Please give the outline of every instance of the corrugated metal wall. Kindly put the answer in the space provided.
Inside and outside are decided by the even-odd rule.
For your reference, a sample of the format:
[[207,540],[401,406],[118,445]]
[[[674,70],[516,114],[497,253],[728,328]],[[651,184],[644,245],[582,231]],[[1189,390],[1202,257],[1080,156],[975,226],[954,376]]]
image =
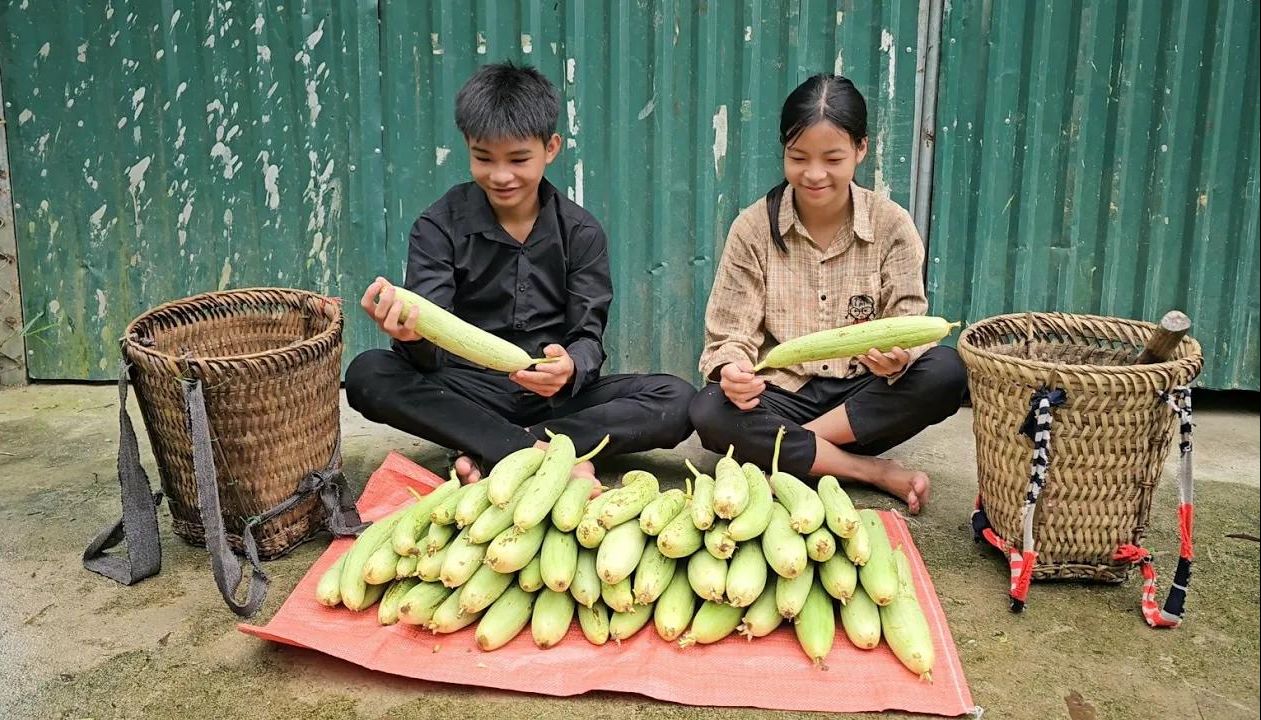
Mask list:
[[726,230],[740,208],[752,202],[783,176],[777,121],[784,96],[809,74],[841,68],[869,98],[873,156],[864,169],[863,182],[890,189],[905,205],[911,184],[918,2],[911,0],[869,2],[594,2],[533,0],[514,5],[478,0],[467,6],[387,0],[382,2],[387,221],[392,267],[403,267],[407,231],[416,216],[445,186],[467,180],[467,151],[453,121],[454,95],[477,65],[504,57],[537,66],[562,90],[564,105],[559,129],[566,143],[548,177],[601,221],[609,235],[616,296],[607,341],[611,370],[665,370],[692,379],[703,333],[703,312]]
[[[112,378],[118,361],[117,341],[128,321],[149,306],[197,292],[256,285],[295,286],[352,295],[364,277],[379,271],[384,233],[376,7],[352,0],[309,0],[302,2],[5,2],[0,17],[0,64],[3,68],[24,311],[33,332],[27,337],[29,375],[34,378]],[[349,328],[348,344],[361,347],[375,340],[360,323]]]
[[[725,229],[738,211],[779,179],[778,114],[784,95],[810,73],[841,69],[870,97],[873,152],[860,178],[909,203],[915,98],[916,0],[868,2],[583,2],[579,0],[459,3],[402,1],[202,2],[94,2],[71,6],[11,1],[0,12],[0,67],[5,72],[25,309],[45,329],[28,339],[30,375],[37,378],[105,378],[113,376],[116,340],[129,318],[158,302],[209,289],[273,283],[311,288],[353,300],[377,273],[401,280],[407,231],[415,217],[450,185],[467,179],[467,155],[452,118],[455,92],[476,66],[506,57],[539,66],[563,91],[566,106],[560,126],[567,143],[550,177],[602,220],[610,236],[617,294],[608,338],[611,371],[661,369],[692,377],[702,332],[703,310]],[[383,341],[351,303],[346,357]]]
[[[836,69],[853,78],[870,102],[873,152],[858,179],[911,206],[919,0],[682,2],[668,0],[495,2],[303,0],[283,4],[224,0],[51,3],[0,1],[0,50],[31,377],[108,379],[114,371],[116,340],[128,318],[161,301],[220,287],[279,284],[311,288],[350,299],[346,358],[383,340],[352,303],[377,273],[401,279],[407,230],[414,217],[449,185],[467,178],[467,154],[451,119],[455,92],[476,65],[508,57],[538,66],[563,90],[565,147],[550,177],[602,220],[611,238],[617,297],[608,339],[612,371],[662,369],[693,378],[704,306],[727,224],[779,177],[778,109],[789,89],[812,72]],[[956,0],[945,5],[937,110],[929,288],[933,312],[970,321],[1008,310],[1055,308],[1154,319],[1173,306],[1188,310],[1208,354],[1204,385],[1258,388],[1258,4],[1244,1],[1001,3]]]
[[1259,281],[1258,177],[1261,106],[1258,91],[1258,3],[1244,0],[1196,2],[956,2],[947,4],[943,22],[928,282],[933,312],[971,322],[1001,312],[1051,309],[1157,320],[1169,309],[1185,309],[1207,357],[1200,383],[1208,387],[1258,389]]

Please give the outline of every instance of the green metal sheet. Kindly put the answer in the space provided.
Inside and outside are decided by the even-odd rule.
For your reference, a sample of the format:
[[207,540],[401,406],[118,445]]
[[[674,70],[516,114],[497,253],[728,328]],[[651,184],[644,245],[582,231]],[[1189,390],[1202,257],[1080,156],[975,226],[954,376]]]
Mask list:
[[1207,363],[1199,382],[1206,387],[1259,389],[1258,179],[1261,102],[1258,91],[1258,3],[1246,1],[1111,2],[1078,0],[1045,4],[954,0],[944,8],[937,111],[928,282],[932,312],[972,322],[1005,311],[1046,310],[1095,313],[1154,321],[1175,307],[1190,314]]
[[478,0],[470,4],[382,0],[381,10],[386,168],[387,245],[391,269],[401,278],[408,230],[417,215],[450,185],[467,179],[467,151],[453,121],[454,94],[478,65],[508,59],[537,66],[562,90],[561,133],[566,142],[548,178],[592,212],[609,233],[616,294],[607,339],[611,371],[669,371],[698,381],[695,366],[703,336],[703,312],[728,226],[742,207],[752,203],[782,177],[777,118],[785,95],[809,74],[838,70],[850,75],[868,98],[872,152],[858,179],[909,206],[914,125],[918,3],[913,0],[869,2],[679,2],[651,0],[613,2],[531,1],[512,4]]
[[[3,74],[24,312],[34,331],[27,339],[29,375],[34,378],[111,378],[118,362],[117,341],[130,318],[159,303],[202,291],[260,285],[296,286],[357,299],[362,278],[378,271],[384,248],[378,30],[375,5],[351,0],[148,2],[101,1],[58,3],[9,0],[0,4],[0,70]],[[347,346],[359,348],[375,340],[372,324],[356,320],[347,328]]]
[[0,3],[0,71],[4,76],[25,315],[43,330],[28,340],[31,377],[101,379],[113,376],[117,341],[127,320],[159,302],[218,287],[291,284],[347,298],[346,359],[385,340],[354,306],[360,292],[378,273],[402,280],[409,224],[446,188],[467,178],[467,152],[453,122],[454,93],[479,64],[510,58],[538,66],[562,89],[564,149],[549,177],[602,221],[611,238],[616,295],[608,337],[611,371],[663,370],[694,378],[705,303],[727,228],[736,213],[779,180],[778,112],[786,92],[811,73],[840,69],[869,97],[872,152],[858,179],[910,206],[915,91],[918,1],[842,2],[748,0],[732,2],[530,0],[454,2],[386,0],[92,2],[61,4],[13,1]]

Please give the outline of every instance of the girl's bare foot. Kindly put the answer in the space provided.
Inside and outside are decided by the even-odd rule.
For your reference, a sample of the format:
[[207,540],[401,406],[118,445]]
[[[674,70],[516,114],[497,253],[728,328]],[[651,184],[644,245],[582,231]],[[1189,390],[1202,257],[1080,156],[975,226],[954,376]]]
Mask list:
[[869,482],[887,493],[903,500],[907,503],[908,510],[912,515],[917,514],[926,506],[930,490],[930,478],[923,472],[905,468],[894,460],[880,459],[883,471],[871,478]]
[[481,480],[481,471],[468,455],[461,455],[456,460],[454,465],[457,476],[463,484],[471,484]]

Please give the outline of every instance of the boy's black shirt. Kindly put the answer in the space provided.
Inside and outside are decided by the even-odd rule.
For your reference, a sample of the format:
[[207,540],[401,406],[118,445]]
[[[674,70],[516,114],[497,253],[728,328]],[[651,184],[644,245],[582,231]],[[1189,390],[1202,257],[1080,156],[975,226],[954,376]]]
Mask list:
[[[422,213],[411,229],[405,287],[457,315],[462,319],[524,349],[532,357],[543,357],[542,348],[553,342],[564,346],[574,361],[575,370],[571,386],[552,398],[557,402],[578,393],[584,385],[597,378],[605,357],[602,339],[612,298],[606,235],[592,215],[559,193],[544,177],[539,186],[539,215],[525,243],[519,243],[499,225],[484,191],[473,182],[457,185]],[[424,372],[448,364],[477,367],[423,340],[413,343],[394,343]]]

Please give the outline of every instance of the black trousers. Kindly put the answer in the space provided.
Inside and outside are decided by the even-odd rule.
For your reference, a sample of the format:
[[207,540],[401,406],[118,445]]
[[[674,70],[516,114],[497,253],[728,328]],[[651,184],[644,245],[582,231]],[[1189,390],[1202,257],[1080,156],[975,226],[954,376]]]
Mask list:
[[801,426],[844,404],[856,441],[840,447],[845,451],[865,455],[877,455],[909,439],[927,427],[949,417],[959,410],[967,390],[965,367],[954,348],[938,346],[929,349],[891,386],[885,379],[869,374],[853,379],[815,377],[795,393],[769,384],[756,407],[743,412],[728,400],[717,383],[708,384],[692,402],[689,415],[704,448],[723,454],[733,445],[736,459],[753,463],[769,472],[778,428],[782,425],[786,428],[779,461],[780,469],[802,479],[808,476],[816,455],[815,433]]
[[697,390],[688,382],[668,374],[635,375],[628,374],[604,376],[582,388],[575,396],[555,402],[524,389],[502,374],[453,364],[432,372],[421,372],[404,354],[393,350],[369,350],[356,357],[347,369],[345,383],[349,404],[365,417],[473,457],[485,471],[509,453],[548,438],[544,429],[571,437],[580,456],[594,447],[607,433],[611,438],[601,457],[674,446],[691,435],[688,407]]

